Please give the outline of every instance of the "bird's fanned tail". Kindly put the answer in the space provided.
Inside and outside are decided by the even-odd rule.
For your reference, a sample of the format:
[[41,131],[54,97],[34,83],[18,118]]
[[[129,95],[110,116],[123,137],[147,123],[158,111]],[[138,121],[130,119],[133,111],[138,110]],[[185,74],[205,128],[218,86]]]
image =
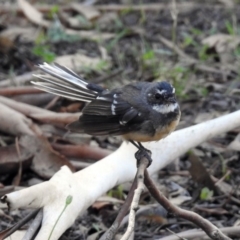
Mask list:
[[99,92],[103,91],[104,89],[94,84],[90,84],[85,81],[78,75],[71,70],[56,63],[52,65],[46,64],[48,63],[45,63],[38,65],[38,68],[47,74],[35,74],[34,76],[40,80],[38,81],[32,81],[36,88],[48,92],[64,97],[71,99],[87,102],[91,102],[93,100],[98,96]]

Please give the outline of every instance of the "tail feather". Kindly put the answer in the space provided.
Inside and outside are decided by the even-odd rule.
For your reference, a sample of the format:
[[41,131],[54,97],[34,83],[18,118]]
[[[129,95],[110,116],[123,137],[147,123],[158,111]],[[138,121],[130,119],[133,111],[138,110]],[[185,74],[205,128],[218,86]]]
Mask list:
[[98,92],[92,89],[88,88],[88,83],[81,78],[75,73],[71,70],[56,63],[52,65],[46,63],[42,63],[37,67],[47,74],[39,74],[33,75],[41,81],[32,81],[36,88],[48,92],[61,96],[68,98],[82,101],[89,102],[96,98],[98,96]]
[[66,92],[65,88],[55,87],[54,85],[46,83],[34,82],[35,87],[46,92],[47,92],[60,96],[71,99],[87,102],[91,102],[95,97],[96,96],[88,96],[84,94],[77,94],[72,91],[67,90]]

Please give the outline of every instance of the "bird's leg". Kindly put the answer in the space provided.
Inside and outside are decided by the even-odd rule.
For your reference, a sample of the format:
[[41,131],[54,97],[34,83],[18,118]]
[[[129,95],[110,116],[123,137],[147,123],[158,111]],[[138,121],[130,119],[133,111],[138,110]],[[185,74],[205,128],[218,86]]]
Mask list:
[[150,166],[152,161],[151,157],[151,153],[152,154],[150,150],[146,149],[140,142],[135,142],[131,140],[130,141],[134,146],[138,148],[138,150],[135,154],[135,157],[137,161],[137,168],[139,165],[139,161],[140,163],[141,158],[145,157],[147,158],[149,162],[148,167]]

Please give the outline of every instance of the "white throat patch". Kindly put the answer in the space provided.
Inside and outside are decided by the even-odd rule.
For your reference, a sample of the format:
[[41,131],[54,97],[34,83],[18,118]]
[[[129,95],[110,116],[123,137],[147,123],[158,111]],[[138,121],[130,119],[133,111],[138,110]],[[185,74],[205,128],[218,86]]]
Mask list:
[[158,104],[153,105],[152,109],[153,107],[153,111],[154,110],[160,113],[164,114],[168,113],[173,112],[178,108],[178,103],[171,103],[168,105],[156,105]]

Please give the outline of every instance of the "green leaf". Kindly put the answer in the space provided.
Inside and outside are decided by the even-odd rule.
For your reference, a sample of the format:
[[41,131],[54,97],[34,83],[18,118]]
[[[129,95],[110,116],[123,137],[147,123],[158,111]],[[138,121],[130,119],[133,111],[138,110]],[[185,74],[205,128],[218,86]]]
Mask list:
[[231,35],[235,35],[235,33],[233,25],[227,20],[225,23],[225,25],[229,34]]
[[203,200],[208,200],[212,198],[213,196],[213,191],[211,190],[208,189],[210,188],[205,187],[203,188],[202,189],[200,195],[200,199]]
[[52,19],[55,17],[53,16],[59,12],[59,6],[55,5],[50,9],[50,12],[48,13],[48,17]]
[[45,62],[50,63],[54,61],[56,57],[55,53],[51,52],[48,48],[48,46],[42,45],[38,45],[36,46],[32,49],[32,53],[37,56],[42,58]]
[[148,50],[150,51],[146,51],[146,52],[142,54],[142,59],[145,60],[150,60],[155,58],[155,54],[153,50]]

